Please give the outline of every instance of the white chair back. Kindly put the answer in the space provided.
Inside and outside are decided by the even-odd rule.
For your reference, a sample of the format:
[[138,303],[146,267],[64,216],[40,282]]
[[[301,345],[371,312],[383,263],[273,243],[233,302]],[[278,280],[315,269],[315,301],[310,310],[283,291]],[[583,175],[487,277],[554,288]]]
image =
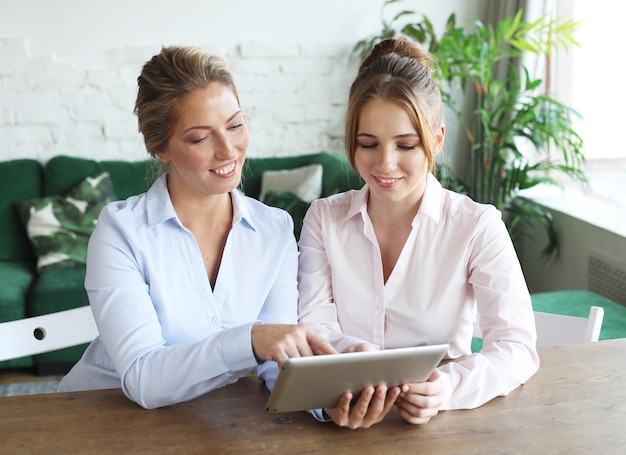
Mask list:
[[89,305],[77,308],[34,317],[0,323],[0,361],[12,359],[49,352],[90,342],[99,334]]
[[[587,342],[594,342],[598,341],[603,320],[604,310],[602,307],[592,306],[587,317],[578,317],[547,313],[535,311],[534,314],[537,333],[537,347],[565,345]],[[474,323],[474,337],[478,338],[482,338],[482,333],[478,321]]]
[[598,341],[603,320],[604,310],[602,307],[592,306],[588,317],[577,317],[553,314],[541,312],[535,312],[535,319],[537,331],[537,347],[547,346],[566,345],[587,342],[594,342]]

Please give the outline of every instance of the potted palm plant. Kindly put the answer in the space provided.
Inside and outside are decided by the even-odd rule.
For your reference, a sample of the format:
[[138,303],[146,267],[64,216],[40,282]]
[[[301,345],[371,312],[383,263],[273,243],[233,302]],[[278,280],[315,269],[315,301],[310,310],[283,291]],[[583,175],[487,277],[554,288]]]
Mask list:
[[[382,31],[360,41],[354,46],[353,54],[362,58],[380,40],[401,34],[411,37],[429,50],[438,60],[438,72],[444,102],[454,113],[465,133],[469,152],[467,172],[455,174],[446,164],[438,163],[437,172],[443,184],[454,190],[466,193],[476,201],[493,204],[502,211],[510,233],[514,240],[527,235],[535,221],[545,227],[549,241],[543,253],[552,258],[558,256],[558,240],[551,214],[531,199],[522,196],[519,192],[540,184],[561,185],[563,177],[585,183],[583,141],[572,125],[578,113],[541,90],[546,81],[541,78],[533,78],[522,62],[522,55],[527,52],[548,59],[556,49],[577,45],[573,35],[579,23],[559,18],[543,17],[531,24],[522,20],[522,11],[495,24],[484,24],[477,19],[468,29],[456,25],[456,15],[450,14],[441,37],[436,35],[432,22],[425,16],[414,11],[404,10],[394,16],[391,21],[382,20]],[[456,101],[470,89],[473,93],[473,109],[465,109]],[[399,0],[387,0],[383,7],[383,18],[385,7]],[[504,71],[496,71],[497,65],[504,66]]]

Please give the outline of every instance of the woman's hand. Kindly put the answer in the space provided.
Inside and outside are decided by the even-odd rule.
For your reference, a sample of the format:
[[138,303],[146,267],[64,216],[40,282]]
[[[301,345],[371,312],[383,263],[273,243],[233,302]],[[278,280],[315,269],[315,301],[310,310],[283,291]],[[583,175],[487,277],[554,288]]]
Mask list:
[[349,391],[342,395],[337,407],[324,409],[326,413],[339,426],[352,429],[367,428],[383,420],[393,406],[400,393],[400,387],[394,387],[388,390],[386,386],[382,386],[375,387],[368,387],[363,390],[355,404],[350,406],[353,396]]
[[260,360],[272,360],[278,362],[279,368],[286,359],[294,357],[302,357],[314,355],[329,354],[337,354],[336,350],[323,338],[305,325],[281,324],[257,324],[252,327],[251,334],[252,347],[255,354]]
[[443,401],[443,389],[439,381],[439,371],[435,370],[426,382],[419,383],[405,384],[401,386],[401,392],[396,404],[400,414],[406,421],[412,424],[424,424],[437,414],[440,407]]
[[376,351],[380,350],[380,347],[376,345],[368,343],[362,343],[358,344],[355,344],[350,346],[343,351],[343,353],[358,352],[372,351]]

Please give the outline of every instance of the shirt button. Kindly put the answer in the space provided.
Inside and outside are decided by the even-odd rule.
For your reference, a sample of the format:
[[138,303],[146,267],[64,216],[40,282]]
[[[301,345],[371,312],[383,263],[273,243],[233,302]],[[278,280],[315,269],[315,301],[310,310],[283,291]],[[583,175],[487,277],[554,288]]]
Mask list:
[[381,310],[383,309],[383,305],[382,304],[378,304],[377,306],[377,310]]
[[217,325],[219,323],[219,319],[216,317],[212,317],[210,322],[211,322],[212,325]]

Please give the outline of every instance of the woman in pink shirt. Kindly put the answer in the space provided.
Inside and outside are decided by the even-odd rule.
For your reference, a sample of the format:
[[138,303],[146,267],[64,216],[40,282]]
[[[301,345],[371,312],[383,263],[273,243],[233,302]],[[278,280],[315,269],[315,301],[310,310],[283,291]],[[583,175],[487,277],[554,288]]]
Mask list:
[[[442,188],[432,173],[436,156],[443,148],[445,132],[441,95],[432,73],[430,55],[404,37],[380,42],[362,64],[350,91],[346,125],[346,148],[350,164],[366,183],[363,188],[314,201],[307,213],[299,243],[299,321],[310,326],[343,352],[448,343],[447,359],[454,360],[439,367],[427,382],[388,389],[383,386],[366,389],[351,407],[352,394],[346,393],[336,408],[324,410],[327,419],[350,428],[368,427],[382,420],[395,405],[407,423],[427,423],[439,410],[475,408],[498,396],[505,395],[529,379],[537,370],[540,362],[535,348],[536,334],[530,296],[513,244],[497,208],[475,202],[467,197]],[[481,352],[471,353],[473,325],[478,314],[484,340]]]

